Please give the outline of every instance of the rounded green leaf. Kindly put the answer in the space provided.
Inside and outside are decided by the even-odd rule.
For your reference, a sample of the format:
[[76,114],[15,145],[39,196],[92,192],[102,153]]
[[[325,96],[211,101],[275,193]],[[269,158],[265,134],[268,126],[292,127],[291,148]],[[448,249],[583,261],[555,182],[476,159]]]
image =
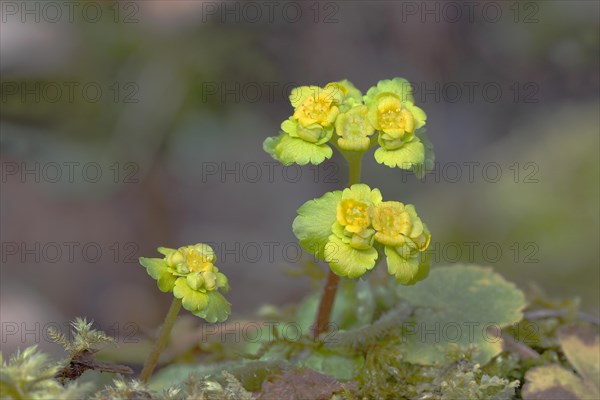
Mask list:
[[158,279],[163,271],[168,269],[164,259],[156,258],[151,258],[139,257],[139,263],[146,268],[147,271],[150,276],[155,279]]
[[208,303],[206,307],[194,313],[195,315],[205,319],[208,322],[213,323],[226,321],[231,312],[231,305],[219,292],[215,291],[211,291],[207,293]]
[[501,328],[517,322],[522,318],[522,311],[526,304],[524,294],[513,284],[508,282],[490,268],[475,266],[459,265],[432,270],[428,278],[414,286],[398,288],[398,294],[416,308],[413,324],[405,329],[403,348],[405,361],[413,363],[430,365],[444,362],[445,355],[452,347],[476,345],[479,351],[474,355],[474,361],[483,365],[502,351],[501,340],[489,332],[487,328]]
[[324,251],[327,243],[332,232],[332,226],[336,221],[336,207],[342,196],[341,190],[327,193],[321,197],[306,202],[297,211],[298,215],[295,219],[292,226],[295,236],[299,239],[301,247],[306,251],[314,255],[318,258],[324,260]]
[[176,277],[171,273],[164,259],[154,258],[150,258],[140,257],[139,260],[140,264],[146,268],[147,272],[153,279],[157,280],[157,284],[159,288],[162,292],[168,292],[172,290],[175,282]]
[[385,251],[388,269],[388,273],[395,276],[396,280],[400,283],[404,285],[414,284],[419,270],[420,260],[418,256],[408,258],[404,258],[393,249],[393,248],[386,246]]
[[376,249],[372,247],[365,250],[357,250],[348,244],[343,242],[337,235],[331,235],[324,251],[325,259],[330,265],[331,270],[337,275],[347,277],[351,279],[357,278],[363,275],[367,270],[371,270],[374,266],[378,257],[378,253]]
[[414,140],[405,144],[400,148],[393,150],[388,150],[382,147],[381,147],[376,150],[374,155],[376,160],[379,164],[383,164],[391,168],[398,167],[402,169],[410,169],[417,165],[423,164],[425,157],[425,150],[423,145],[416,137]]
[[173,293],[175,297],[182,300],[182,303],[185,309],[191,312],[195,313],[199,311],[204,310],[207,306],[209,302],[209,298],[207,294],[194,290],[188,286],[186,278],[180,276],[175,282]]
[[290,165],[295,163],[299,165],[305,165],[310,163],[316,165],[321,163],[332,156],[332,149],[326,144],[317,145],[298,138],[291,137],[285,134],[278,136],[278,144],[272,140],[268,142],[269,137],[264,144],[264,149],[276,159],[285,165]]

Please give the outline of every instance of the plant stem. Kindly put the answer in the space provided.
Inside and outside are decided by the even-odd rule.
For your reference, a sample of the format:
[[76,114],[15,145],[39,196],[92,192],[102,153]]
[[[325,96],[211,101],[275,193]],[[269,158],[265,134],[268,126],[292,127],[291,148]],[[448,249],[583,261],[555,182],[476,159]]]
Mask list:
[[[330,270],[329,271],[326,283],[324,287],[323,292],[319,306],[316,321],[313,327],[313,336],[316,340],[320,334],[325,332],[328,330],[331,312],[332,311],[336,293],[340,278]],[[363,153],[347,152],[341,151],[349,166],[349,186],[360,183],[361,177],[361,162]]]
[[139,378],[143,383],[147,383],[153,372],[157,364],[160,355],[167,343],[172,329],[180,310],[182,303],[180,299],[174,298],[164,321],[159,335],[152,351],[149,355],[140,374]]
[[326,332],[328,328],[331,311],[333,307],[335,296],[340,278],[330,270],[328,274],[327,279],[320,302],[316,321],[313,327],[313,338],[316,340],[320,334]]
[[345,155],[346,160],[348,161],[349,167],[349,186],[360,183],[361,181],[361,177],[362,153],[357,154],[359,155],[353,154]]

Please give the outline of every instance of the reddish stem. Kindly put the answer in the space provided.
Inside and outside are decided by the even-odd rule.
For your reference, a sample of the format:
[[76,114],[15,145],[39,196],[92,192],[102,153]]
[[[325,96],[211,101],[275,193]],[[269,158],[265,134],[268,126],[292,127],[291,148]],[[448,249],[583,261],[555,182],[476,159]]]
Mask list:
[[317,319],[315,324],[313,327],[313,336],[316,340],[320,334],[325,332],[328,330],[329,326],[330,317],[338,285],[340,278],[331,271],[329,272],[322,296],[318,311]]
[[[329,323],[331,314],[340,277],[335,275],[330,269],[320,302],[316,321],[313,327],[313,337],[316,340],[320,334],[326,332],[329,327]],[[360,182],[361,178],[361,161],[363,153],[361,152],[350,152],[342,151],[342,154],[348,163],[349,169],[349,187]]]

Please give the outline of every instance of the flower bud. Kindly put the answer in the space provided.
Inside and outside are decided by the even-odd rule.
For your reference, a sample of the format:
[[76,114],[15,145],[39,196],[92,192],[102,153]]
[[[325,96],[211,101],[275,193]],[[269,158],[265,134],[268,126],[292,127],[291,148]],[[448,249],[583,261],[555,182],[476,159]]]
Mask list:
[[194,290],[199,290],[203,288],[205,284],[205,280],[203,276],[203,273],[198,273],[194,272],[196,273],[191,273],[186,276],[186,281],[189,287]]

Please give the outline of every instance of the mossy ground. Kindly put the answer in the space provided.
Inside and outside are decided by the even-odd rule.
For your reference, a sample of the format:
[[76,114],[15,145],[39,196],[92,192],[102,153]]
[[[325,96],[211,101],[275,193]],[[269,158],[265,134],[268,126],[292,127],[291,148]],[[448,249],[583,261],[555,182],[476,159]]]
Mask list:
[[[110,340],[84,320],[75,321],[72,340],[56,334],[55,339],[65,347],[70,357],[56,363],[33,347],[4,361],[1,375],[2,399],[213,399],[218,400],[279,399],[533,399],[562,394],[571,398],[593,398],[598,392],[599,351],[598,322],[594,317],[580,312],[577,300],[553,301],[533,290],[520,300],[521,291],[487,268],[467,266],[434,269],[427,281],[411,288],[412,294],[393,284],[377,281],[377,277],[358,283],[348,282],[340,288],[333,317],[335,331],[315,340],[305,336],[291,341],[283,332],[284,320],[302,327],[315,315],[315,296],[310,296],[299,306],[262,309],[261,322],[279,321],[281,325],[265,324],[272,328],[270,340],[252,343],[242,340],[223,342],[217,334],[209,340],[200,340],[192,334],[200,328],[183,316],[173,332],[172,339],[191,337],[189,345],[181,347],[145,386],[129,376],[116,376],[108,385],[101,383],[100,370],[106,377],[106,366],[125,368],[114,364],[98,363],[82,375],[64,376],[81,354],[97,354],[95,347]],[[490,321],[496,321],[499,331],[486,330],[487,340],[500,345],[496,354],[493,347],[481,351],[482,338],[472,337],[470,345],[441,336],[424,351],[421,343],[414,342],[414,326],[435,314],[424,312],[432,309],[458,324],[454,308],[461,306],[467,321],[477,321],[479,310]],[[464,292],[461,296],[445,300],[450,310],[446,314],[429,302],[427,290],[433,290],[445,273],[454,273],[456,280],[443,279],[447,292]],[[493,291],[477,291],[472,288],[493,283]],[[97,353],[99,358],[113,354],[109,347]],[[433,299],[444,298],[439,289]],[[515,322],[511,315],[516,312],[519,316]]]

